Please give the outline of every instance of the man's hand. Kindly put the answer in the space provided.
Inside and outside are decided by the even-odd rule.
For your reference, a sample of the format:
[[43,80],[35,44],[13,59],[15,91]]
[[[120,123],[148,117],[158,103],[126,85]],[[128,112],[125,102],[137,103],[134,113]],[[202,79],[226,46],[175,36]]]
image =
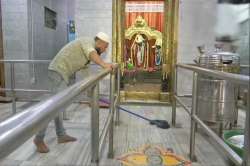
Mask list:
[[112,70],[114,67],[114,65],[109,63],[105,63],[96,52],[97,51],[92,51],[90,54],[90,59],[97,64],[106,69]]
[[113,64],[105,63],[102,65],[103,68],[111,70],[114,68]]

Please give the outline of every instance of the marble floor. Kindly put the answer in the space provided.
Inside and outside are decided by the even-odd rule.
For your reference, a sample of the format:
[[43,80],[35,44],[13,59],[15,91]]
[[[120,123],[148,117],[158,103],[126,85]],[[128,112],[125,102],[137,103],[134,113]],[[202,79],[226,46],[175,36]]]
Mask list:
[[[33,138],[30,139],[4,159],[0,161],[0,166],[86,166],[90,165],[90,106],[83,104],[73,104],[68,107],[67,112],[69,119],[64,122],[64,124],[68,134],[77,137],[78,141],[76,142],[64,144],[58,144],[56,138],[54,126],[53,122],[49,126],[45,140],[49,146],[50,152],[46,154],[41,154],[37,153],[35,147],[32,142]],[[104,166],[117,166],[121,165],[116,159],[123,154],[147,144],[158,145],[164,148],[172,148],[176,154],[188,159],[189,147],[190,119],[187,113],[181,108],[177,108],[177,118],[178,128],[162,129],[152,126],[147,122],[132,116],[124,112],[121,112],[121,124],[115,127],[114,147],[115,151],[115,159],[108,159],[107,156],[107,148],[104,149],[99,165]],[[195,166],[226,166],[231,164],[216,147],[208,136],[197,133],[196,138],[196,154],[198,161],[191,164]],[[149,118],[154,119],[167,119],[170,123],[171,115],[171,107],[163,106],[145,106],[127,105],[122,107],[124,107]],[[0,121],[2,121],[11,115],[10,104],[0,104]],[[100,129],[102,129],[108,110],[106,109],[100,109]],[[30,105],[26,103],[18,103],[18,111],[21,111]],[[239,124],[243,124],[244,115],[244,111],[239,111]]]

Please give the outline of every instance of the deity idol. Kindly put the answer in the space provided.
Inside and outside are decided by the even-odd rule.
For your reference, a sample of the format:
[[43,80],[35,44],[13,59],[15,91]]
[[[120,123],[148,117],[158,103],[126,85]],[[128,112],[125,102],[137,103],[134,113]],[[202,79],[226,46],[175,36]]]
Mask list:
[[131,47],[131,58],[134,66],[138,67],[142,67],[146,69],[148,66],[149,50],[149,45],[146,41],[141,34],[137,34],[133,43]]

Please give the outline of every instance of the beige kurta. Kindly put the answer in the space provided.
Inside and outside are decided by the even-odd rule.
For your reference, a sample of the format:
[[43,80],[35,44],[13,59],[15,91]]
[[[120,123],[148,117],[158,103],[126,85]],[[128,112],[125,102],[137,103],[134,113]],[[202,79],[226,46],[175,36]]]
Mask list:
[[60,50],[52,61],[49,66],[49,70],[52,70],[58,72],[63,78],[66,82],[68,85],[70,77],[76,72],[84,68],[89,61],[90,57],[89,57],[91,52],[95,50],[94,39],[83,38],[79,38],[69,43]]

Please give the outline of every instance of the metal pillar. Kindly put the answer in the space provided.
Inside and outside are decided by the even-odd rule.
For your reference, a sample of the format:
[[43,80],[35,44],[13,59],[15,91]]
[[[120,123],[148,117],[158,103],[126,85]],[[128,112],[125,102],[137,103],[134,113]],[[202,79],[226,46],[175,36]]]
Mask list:
[[16,92],[14,91],[15,87],[15,70],[14,63],[10,63],[10,70],[11,82],[11,86],[12,100],[12,113],[15,114],[16,112]]
[[117,69],[117,90],[116,95],[117,93],[116,97],[117,99],[116,112],[116,122],[115,120],[117,126],[118,124],[119,126],[120,120],[120,112],[119,108],[117,108],[118,105],[119,107],[120,99],[120,76],[121,72],[119,66]]
[[92,96],[92,100],[91,121],[91,162],[94,163],[98,163],[99,161],[99,85],[98,83],[93,87],[92,86],[91,92]]
[[110,108],[111,120],[109,130],[109,143],[108,156],[109,158],[113,158],[114,154],[113,147],[113,138],[114,132],[113,134],[114,128],[114,112],[115,108],[114,104],[115,96],[114,97],[115,89],[115,76],[114,71],[112,71],[110,77]]
[[244,143],[244,151],[243,162],[243,166],[249,166],[250,164],[250,100],[249,102],[250,98],[250,86],[248,86],[248,90],[247,105],[246,113],[245,126]]
[[192,161],[196,161],[195,152],[195,137],[196,127],[196,123],[193,117],[194,117],[195,114],[196,116],[197,108],[197,77],[198,75],[195,71],[193,74],[193,79],[192,96],[192,101],[191,118],[191,129],[190,134],[191,132],[190,141],[190,158]]
[[173,80],[174,78],[173,83],[174,81],[173,87],[172,102],[172,126],[176,126],[176,101],[175,96],[177,96],[177,66],[175,69]]

